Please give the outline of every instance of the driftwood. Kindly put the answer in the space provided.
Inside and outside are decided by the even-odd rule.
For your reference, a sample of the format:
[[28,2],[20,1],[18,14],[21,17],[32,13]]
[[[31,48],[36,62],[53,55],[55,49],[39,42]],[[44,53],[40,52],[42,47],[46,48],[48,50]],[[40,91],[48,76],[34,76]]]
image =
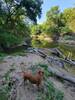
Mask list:
[[[62,65],[64,68],[64,63],[62,62],[70,63],[68,64],[73,64],[74,66],[74,63],[72,61],[68,62],[70,61],[63,59],[65,58],[61,58],[49,56],[46,54],[40,49],[34,49],[35,52],[45,59],[49,62],[52,63],[54,61],[59,61],[60,64],[60,60]],[[64,73],[61,71],[61,72],[57,69],[55,68],[57,67],[50,67],[49,65],[48,70],[48,71],[52,73],[58,77],[59,77],[70,82],[75,84],[75,76],[72,76],[68,74],[66,73],[68,72]]]
[[58,62],[62,64],[62,66],[63,68],[65,63],[69,64],[73,67],[75,67],[75,61],[70,60],[68,59],[66,60],[62,58],[60,58],[49,56],[50,57],[46,57],[47,61],[50,63]]
[[56,48],[51,48],[53,49],[47,49],[55,56],[65,58],[65,57],[62,52],[61,50],[60,52],[60,50]]
[[64,57],[66,56],[58,49],[56,48],[51,50],[54,50],[52,51],[49,49],[48,50],[52,52],[53,52],[53,54],[59,54],[60,56],[57,56],[60,57],[61,56],[62,57],[60,58],[56,58],[66,63],[73,65],[75,65],[75,61],[67,58],[68,57]]
[[[54,56],[55,57],[49,56],[46,54],[40,49],[34,49],[34,51],[42,57],[46,59],[50,62],[53,60],[56,61],[58,61],[64,64],[65,63],[67,63],[73,66],[75,66],[75,61],[73,60],[71,60],[66,57],[61,53],[59,54],[64,57],[60,58],[62,57],[58,57]],[[59,49],[58,51],[60,52]],[[49,50],[50,50],[50,49],[49,48]]]
[[48,67],[48,71],[52,73],[58,77],[59,77],[70,82],[75,84],[75,77],[68,75],[64,73],[58,71],[57,69],[52,67]]
[[48,55],[43,52],[39,49],[38,48],[38,52],[41,57],[46,58]]
[[69,65],[74,65],[75,67],[75,60],[71,60],[67,58],[68,59],[60,59],[66,63],[71,64]]
[[70,64],[71,65],[75,67],[75,61],[69,60],[71,59],[66,59],[55,57],[53,57],[53,59],[52,58],[50,55],[48,58],[47,56],[48,61],[51,61],[51,59],[54,60],[55,61],[59,61],[60,63],[60,61],[64,63]]

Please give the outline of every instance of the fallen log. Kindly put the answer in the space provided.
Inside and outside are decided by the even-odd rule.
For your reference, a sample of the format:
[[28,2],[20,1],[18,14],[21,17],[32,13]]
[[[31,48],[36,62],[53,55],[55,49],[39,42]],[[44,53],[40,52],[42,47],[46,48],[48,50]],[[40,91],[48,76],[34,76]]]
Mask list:
[[75,67],[75,61],[73,59],[73,61],[67,58],[67,59],[54,56],[49,56],[40,49],[38,48],[32,48],[33,52],[34,52],[38,55],[47,60],[49,63],[58,62],[59,63],[58,67],[59,65],[64,68],[65,68],[64,65],[64,63],[70,64],[71,66]]
[[71,60],[67,58],[68,59],[60,59],[66,63],[69,63],[71,65],[75,65],[75,61]]
[[[68,57],[64,57],[66,56],[58,49],[56,48],[54,49],[48,49],[49,51],[56,55],[57,54],[61,55],[59,56],[57,55],[58,58],[56,58],[66,63],[68,63],[72,65],[75,65],[75,61],[67,58]],[[60,58],[60,56],[61,56],[61,57]]]
[[40,50],[38,50],[39,55],[44,58],[47,58],[45,57],[49,56]]
[[[58,71],[59,70],[54,67],[49,66],[48,69],[48,71],[52,73],[58,77],[59,77],[70,82],[75,84],[75,77],[72,76],[66,73],[66,74],[62,72]],[[44,58],[49,62],[50,60],[50,64],[53,60],[60,61],[60,60],[63,61],[63,59],[57,57],[53,57],[52,55],[52,57],[45,54],[42,50],[38,49],[34,49],[34,51],[42,57]],[[62,66],[64,66],[63,63]]]
[[48,69],[48,71],[52,73],[58,77],[59,77],[70,82],[75,84],[75,76],[68,75],[64,73],[60,72],[55,68],[49,66]]
[[65,58],[65,57],[62,52],[62,51],[57,48],[53,48],[51,49],[47,49],[55,56]]
[[57,65],[57,66],[65,69],[64,64],[64,62],[59,59],[57,59],[51,56],[50,56],[45,59],[49,62],[48,63]]
[[43,51],[38,48],[33,48],[33,51],[37,54],[43,58],[46,58],[48,55],[43,52]]
[[72,67],[75,67],[75,61],[69,60],[67,59],[66,61],[65,59],[56,57],[49,56],[47,57],[46,58],[49,63],[57,62],[61,63],[62,67],[64,67],[64,63],[70,64]]
[[58,57],[49,56],[43,52],[43,51],[39,49],[35,49],[35,52],[40,56],[45,59],[51,64],[55,62],[56,63],[58,63],[58,67],[59,66],[64,68],[64,64],[62,60],[61,62],[60,58],[59,60]]
[[73,61],[67,58],[66,60],[63,54],[63,58],[57,57],[55,57],[49,56],[42,51],[43,50],[37,49],[36,52],[38,54],[42,57],[46,59],[49,59],[47,60],[51,62],[52,60],[61,62],[61,64],[62,62],[64,66],[64,63],[67,63],[73,66],[75,66],[75,61]]

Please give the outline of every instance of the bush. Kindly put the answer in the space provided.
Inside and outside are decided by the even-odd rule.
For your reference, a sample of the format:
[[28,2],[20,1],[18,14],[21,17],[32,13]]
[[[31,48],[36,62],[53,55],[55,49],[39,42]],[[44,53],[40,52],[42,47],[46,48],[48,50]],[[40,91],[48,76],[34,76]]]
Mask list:
[[20,43],[21,40],[20,36],[19,38],[11,33],[7,32],[0,32],[0,44],[2,44],[9,47],[10,46],[15,45],[19,43]]

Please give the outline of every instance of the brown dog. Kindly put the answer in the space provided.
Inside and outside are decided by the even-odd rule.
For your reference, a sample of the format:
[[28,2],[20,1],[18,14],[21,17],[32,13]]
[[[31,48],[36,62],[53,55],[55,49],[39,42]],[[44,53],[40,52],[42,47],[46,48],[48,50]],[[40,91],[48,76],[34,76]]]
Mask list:
[[22,72],[23,74],[24,81],[29,80],[32,84],[36,84],[39,88],[40,83],[41,84],[44,74],[44,72],[40,70],[34,75],[30,72]]

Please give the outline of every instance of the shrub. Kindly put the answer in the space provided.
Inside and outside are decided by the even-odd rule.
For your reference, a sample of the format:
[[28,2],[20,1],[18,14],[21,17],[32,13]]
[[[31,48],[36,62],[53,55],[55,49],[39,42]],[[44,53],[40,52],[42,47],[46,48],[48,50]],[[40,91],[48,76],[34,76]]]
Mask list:
[[20,36],[19,38],[11,33],[7,32],[0,32],[0,44],[2,44],[6,46],[11,46],[17,44],[21,41],[21,40]]

